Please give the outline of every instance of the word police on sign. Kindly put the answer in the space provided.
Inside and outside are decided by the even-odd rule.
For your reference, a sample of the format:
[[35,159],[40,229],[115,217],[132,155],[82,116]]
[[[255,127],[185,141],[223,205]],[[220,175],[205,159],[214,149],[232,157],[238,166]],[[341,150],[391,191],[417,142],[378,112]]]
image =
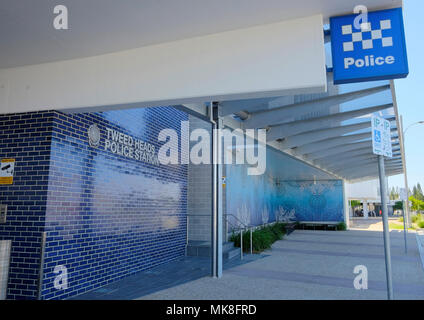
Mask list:
[[368,17],[367,21],[360,24],[354,23],[358,16],[357,14],[351,15],[330,18],[331,38],[332,54],[334,77],[334,83],[338,84],[389,79],[402,78],[406,77],[409,73],[405,41],[402,11],[401,7],[393,9],[373,12],[368,13]]
[[371,120],[372,122],[372,137],[373,153],[379,155],[380,155],[392,158],[391,130],[390,121],[384,119],[379,117],[373,116]]

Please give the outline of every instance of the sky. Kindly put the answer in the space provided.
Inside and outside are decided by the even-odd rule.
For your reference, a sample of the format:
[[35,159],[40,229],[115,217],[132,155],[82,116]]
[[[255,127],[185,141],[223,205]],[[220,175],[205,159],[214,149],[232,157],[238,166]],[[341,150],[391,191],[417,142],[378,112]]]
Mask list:
[[[410,75],[405,79],[401,79],[395,80],[396,93],[398,105],[399,114],[403,116],[404,130],[410,125],[418,121],[424,121],[424,99],[422,98],[424,94],[424,39],[423,35],[424,27],[423,15],[424,9],[424,0],[404,0],[404,19]],[[419,125],[415,125],[407,129],[405,136],[405,149],[408,178],[408,184],[410,189],[419,182],[424,187],[424,124]],[[403,174],[389,178],[389,187],[404,187],[404,181]]]

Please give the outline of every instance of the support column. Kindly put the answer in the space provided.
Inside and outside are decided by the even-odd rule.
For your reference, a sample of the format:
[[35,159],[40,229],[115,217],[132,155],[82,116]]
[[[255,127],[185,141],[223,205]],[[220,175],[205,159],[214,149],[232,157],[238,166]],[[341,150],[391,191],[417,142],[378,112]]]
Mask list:
[[406,202],[404,206],[404,221],[406,218],[406,225],[408,228],[412,226],[411,223],[410,217],[409,202],[409,189],[408,182],[407,169],[405,152],[404,135],[404,134],[403,118],[401,114],[400,119],[400,124],[401,124],[399,137],[401,138],[401,144],[400,142],[401,148],[402,161],[404,168],[404,180],[406,192],[406,198],[407,196]]
[[350,224],[350,215],[351,209],[349,201],[347,197],[346,196],[346,185],[345,180],[342,181],[343,189],[343,201],[344,209],[345,223],[347,228],[349,228]]
[[222,195],[222,151],[221,140],[218,131],[222,126],[222,122],[219,118],[218,108],[218,104],[211,103],[210,108],[210,115],[213,126],[212,143],[212,183],[213,191],[212,214],[212,243],[211,247],[212,253],[212,277],[217,278],[222,277],[223,262],[222,258],[222,228],[223,224]]
[[368,203],[366,199],[364,200],[363,201],[363,217],[364,219],[368,219],[368,214],[369,212],[368,207]]

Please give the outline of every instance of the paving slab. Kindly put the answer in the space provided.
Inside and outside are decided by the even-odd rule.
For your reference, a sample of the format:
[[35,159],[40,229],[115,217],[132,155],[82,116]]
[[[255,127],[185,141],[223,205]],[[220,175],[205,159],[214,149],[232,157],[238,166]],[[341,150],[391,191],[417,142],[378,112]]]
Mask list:
[[[170,288],[202,278],[210,278],[211,270],[211,259],[208,257],[181,257],[173,261],[163,264],[154,268],[139,272],[107,285],[77,296],[70,299],[72,300],[132,300],[142,296]],[[225,262],[224,267],[224,271],[259,259],[267,257],[267,255],[246,255],[245,253],[243,260],[237,259],[233,259]]]
[[[357,230],[345,231],[319,231],[297,230],[283,240],[275,243],[264,258],[231,268],[224,272],[224,276],[220,279],[205,277],[147,295],[138,297],[140,299],[204,299],[209,300],[232,299],[313,299],[333,300],[370,299],[387,299],[383,236],[381,231]],[[408,253],[405,254],[403,244],[403,232],[393,231],[390,234],[392,255],[394,293],[395,299],[424,299],[424,275],[415,234],[408,234]],[[368,271],[368,290],[355,290],[353,283],[356,276],[353,272],[356,265],[365,265]]]

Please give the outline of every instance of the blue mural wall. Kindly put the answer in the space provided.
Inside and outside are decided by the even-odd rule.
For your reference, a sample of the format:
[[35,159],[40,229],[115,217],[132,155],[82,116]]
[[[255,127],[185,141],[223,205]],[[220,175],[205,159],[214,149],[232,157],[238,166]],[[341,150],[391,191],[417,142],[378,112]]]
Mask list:
[[[246,224],[253,225],[258,225],[275,221],[281,211],[290,212],[294,209],[295,219],[299,221],[344,221],[343,204],[343,187],[342,182],[334,177],[301,162],[272,148],[267,148],[267,164],[264,175],[251,176],[247,175],[247,167],[243,165],[236,165],[226,166],[227,187],[226,192],[226,210],[228,214],[233,214]],[[232,225],[237,225],[235,218]]]

